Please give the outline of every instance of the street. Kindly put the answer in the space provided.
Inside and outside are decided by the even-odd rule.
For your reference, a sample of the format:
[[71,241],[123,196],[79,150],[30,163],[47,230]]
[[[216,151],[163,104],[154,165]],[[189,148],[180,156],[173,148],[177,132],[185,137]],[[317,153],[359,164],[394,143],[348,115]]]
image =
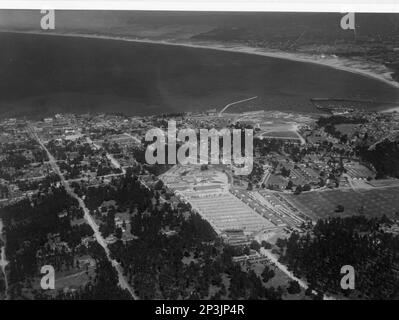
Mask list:
[[94,233],[97,242],[103,247],[106,254],[108,260],[112,265],[118,273],[119,285],[122,289],[127,289],[133,299],[138,300],[139,298],[134,292],[134,291],[130,286],[123,274],[123,270],[119,263],[115,260],[111,258],[110,252],[107,244],[101,234],[98,225],[96,224],[84,202],[71,188],[68,181],[66,181],[57,164],[56,159],[52,155],[36,133],[33,128],[29,128],[33,136],[47,154],[49,159],[49,163],[60,178],[62,184],[69,195],[77,200],[84,213],[84,217],[86,221],[92,229]]

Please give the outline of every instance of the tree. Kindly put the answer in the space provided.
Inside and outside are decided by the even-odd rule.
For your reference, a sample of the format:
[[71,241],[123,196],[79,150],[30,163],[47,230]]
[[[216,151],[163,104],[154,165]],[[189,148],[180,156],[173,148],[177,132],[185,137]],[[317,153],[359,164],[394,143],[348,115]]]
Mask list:
[[344,206],[340,205],[337,205],[336,209],[335,210],[336,213],[340,213],[344,212]]
[[291,280],[289,283],[289,285],[287,289],[287,292],[291,294],[296,294],[301,292],[301,290],[300,286],[298,282],[294,280]]
[[312,294],[312,288],[309,286],[305,291],[305,295],[307,296],[311,296]]
[[298,185],[294,193],[296,195],[300,195],[298,194],[302,193],[302,189],[301,185]]
[[272,245],[268,242],[263,240],[261,243],[262,247],[266,249],[271,249],[272,247]]
[[251,242],[250,247],[253,251],[254,250],[259,251],[261,247],[259,243],[258,242],[254,240],[254,241]]
[[154,185],[154,189],[157,190],[161,190],[163,188],[164,184],[161,180],[158,180]]
[[285,168],[284,165],[281,170],[281,175],[284,177],[289,177],[290,175],[290,170]]
[[279,238],[278,238],[276,242],[276,244],[280,249],[281,247],[281,249],[285,247],[287,240]]
[[120,240],[121,238],[122,240],[122,229],[118,227],[117,229],[116,227],[115,233],[115,237]]
[[274,270],[271,269],[267,266],[266,265],[261,275],[264,282],[265,283],[267,282],[275,276],[275,274]]

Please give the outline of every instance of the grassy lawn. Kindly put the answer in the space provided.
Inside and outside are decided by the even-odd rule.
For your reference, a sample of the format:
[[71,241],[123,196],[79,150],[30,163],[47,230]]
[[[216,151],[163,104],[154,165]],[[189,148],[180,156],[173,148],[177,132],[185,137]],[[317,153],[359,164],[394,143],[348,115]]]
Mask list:
[[[292,203],[293,203],[304,213],[314,219],[322,218],[326,218],[330,216],[349,216],[359,214],[362,210],[365,215],[372,217],[380,217],[385,214],[388,217],[393,217],[399,209],[399,198],[398,196],[399,188],[387,188],[385,189],[378,189],[361,192],[357,192],[350,190],[333,190],[321,192],[309,192],[298,195],[285,194],[284,196]],[[344,212],[336,212],[338,204],[344,207]]]

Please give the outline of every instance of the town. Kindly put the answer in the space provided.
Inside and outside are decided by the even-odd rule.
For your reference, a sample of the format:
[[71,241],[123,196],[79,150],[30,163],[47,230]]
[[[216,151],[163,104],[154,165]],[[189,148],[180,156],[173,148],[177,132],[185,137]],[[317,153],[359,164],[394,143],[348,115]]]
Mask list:
[[[130,117],[118,114],[59,114],[39,120],[13,118],[0,121],[0,198],[4,253],[2,257],[4,295],[15,297],[86,297],[94,294],[91,286],[81,287],[110,273],[103,286],[108,288],[111,281],[117,297],[144,298],[251,298],[324,298],[348,296],[337,288],[340,278],[339,272],[330,273],[322,279],[310,279],[305,266],[299,267],[294,261],[292,246],[299,245],[301,239],[321,228],[320,222],[347,218],[360,220],[364,225],[395,238],[399,235],[399,165],[398,161],[399,113],[355,111],[322,115],[274,111],[258,111],[222,114],[212,110],[200,113],[184,113]],[[232,164],[204,162],[201,153],[196,153],[195,164],[147,163],[146,152],[152,141],[146,139],[147,132],[156,128],[168,130],[168,121],[173,121],[177,129],[208,130],[226,128],[243,131],[253,129],[253,169],[249,175],[236,175]],[[40,292],[38,270],[44,264],[56,264],[56,292]],[[366,278],[360,290],[351,294],[360,297],[373,297],[370,280]],[[44,223],[39,229],[36,240],[30,238],[33,226],[38,229],[38,223]],[[172,262],[184,268],[180,280]],[[144,242],[151,236],[155,247]],[[188,276],[194,272],[198,274],[196,280]],[[171,260],[169,267],[160,257]],[[397,261],[393,261],[395,274],[398,270]],[[159,285],[149,278],[155,274]],[[174,143],[180,146],[185,142],[178,139]],[[196,141],[195,151],[203,145]],[[214,147],[206,145],[211,155]],[[397,278],[389,284],[395,286]],[[150,259],[145,253],[152,252]]]

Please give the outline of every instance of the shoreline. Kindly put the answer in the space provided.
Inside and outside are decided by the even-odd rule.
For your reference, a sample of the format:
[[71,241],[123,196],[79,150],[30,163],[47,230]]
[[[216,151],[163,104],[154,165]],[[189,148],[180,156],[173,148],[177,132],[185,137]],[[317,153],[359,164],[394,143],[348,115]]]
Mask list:
[[[129,42],[160,45],[165,45],[189,48],[193,48],[228,52],[262,56],[277,59],[294,61],[304,63],[309,63],[321,66],[352,73],[382,82],[394,88],[399,89],[399,83],[390,77],[391,73],[384,65],[374,65],[375,68],[384,68],[384,70],[377,71],[368,69],[373,68],[371,64],[367,66],[367,61],[352,60],[345,58],[321,58],[314,55],[297,53],[293,53],[262,48],[249,47],[244,45],[201,42],[179,42],[132,38],[125,36],[114,36],[88,33],[52,32],[30,31],[6,30],[0,30],[0,33],[5,33],[28,34],[47,36],[69,37],[108,40]],[[399,100],[398,106],[385,109],[379,112],[388,112],[399,111]],[[363,68],[355,68],[346,66],[345,64],[355,64]]]
[[381,112],[386,113],[391,113],[395,112],[399,113],[399,106],[397,107],[392,107],[381,111]]
[[6,268],[8,264],[8,260],[7,262],[6,257],[5,251],[6,249],[6,241],[3,236],[3,227],[4,227],[2,219],[0,217],[0,238],[3,242],[3,244],[0,248],[0,271],[2,274],[4,278],[5,288],[5,297],[7,298],[8,285]]
[[3,245],[0,248],[0,270],[1,268],[4,272],[4,268],[7,266],[8,262],[6,259],[5,254],[5,245],[6,247],[5,239],[3,236],[3,227],[4,227],[1,217],[0,219],[0,240],[3,241]]

